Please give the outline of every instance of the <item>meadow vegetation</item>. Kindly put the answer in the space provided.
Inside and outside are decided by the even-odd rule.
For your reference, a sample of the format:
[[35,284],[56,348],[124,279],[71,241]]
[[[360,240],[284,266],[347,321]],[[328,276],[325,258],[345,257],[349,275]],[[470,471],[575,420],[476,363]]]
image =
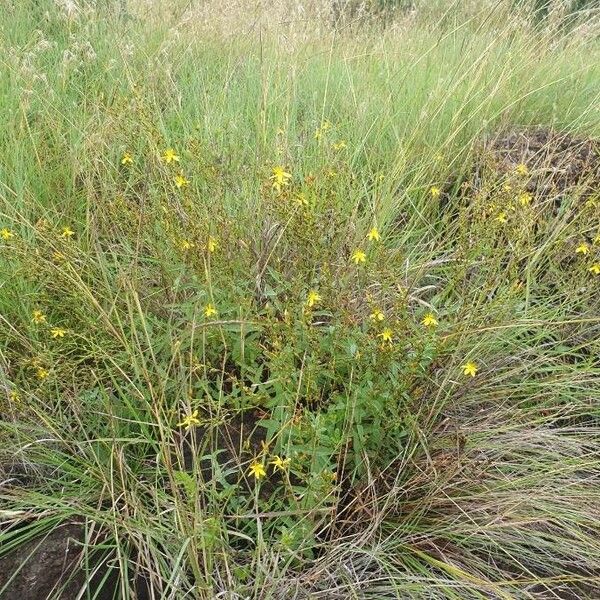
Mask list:
[[600,23],[593,7],[571,14],[552,4],[540,24],[527,2],[419,2],[368,12],[366,5],[332,18],[331,2],[248,2],[9,0],[0,3],[0,444],[0,598],[26,597],[22,581],[46,540],[67,524],[76,539],[74,556],[59,581],[39,585],[35,598],[253,598],[270,599],[425,598],[595,598],[600,588],[600,149]]

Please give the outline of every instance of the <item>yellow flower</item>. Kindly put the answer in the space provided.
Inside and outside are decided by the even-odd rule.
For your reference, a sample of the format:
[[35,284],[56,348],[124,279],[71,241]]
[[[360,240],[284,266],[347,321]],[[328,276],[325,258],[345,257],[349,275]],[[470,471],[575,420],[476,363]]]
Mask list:
[[594,263],[593,265],[589,267],[588,271],[595,275],[599,275],[600,273],[600,263]]
[[357,265],[360,263],[365,263],[366,261],[366,255],[364,251],[360,249],[355,249],[357,250],[354,250],[351,256],[351,260]]
[[508,219],[506,213],[504,212],[500,212],[495,218],[496,221],[503,224],[507,222]]
[[577,247],[575,251],[576,254],[581,254],[585,255],[589,253],[589,247],[587,243],[583,242],[578,246]]
[[275,455],[270,463],[270,464],[274,466],[275,470],[285,471],[289,466],[292,459],[289,458],[282,459],[279,455]]
[[286,172],[284,168],[280,166],[277,166],[272,169],[272,174],[270,178],[272,181],[272,187],[279,192],[281,191],[282,187],[287,186],[292,176],[290,173]]
[[478,371],[478,365],[475,363],[470,361],[461,367],[464,375],[467,376],[475,377]]
[[217,311],[214,305],[210,303],[205,306],[204,311],[204,317],[209,318],[217,315]]
[[218,248],[218,242],[215,237],[209,236],[207,247],[209,253],[214,253]]
[[186,186],[189,184],[189,180],[182,174],[184,173],[180,173],[175,176],[174,181],[177,188],[181,189],[181,188]]
[[67,332],[66,329],[58,327],[54,327],[50,329],[51,337],[55,339],[58,338],[63,338]]
[[380,310],[378,309],[374,309],[372,313],[371,313],[369,317],[372,321],[379,322],[383,321],[385,317],[384,313]]
[[122,157],[121,160],[121,164],[124,165],[129,165],[133,163],[133,159],[131,154],[129,152],[125,152]]
[[424,317],[421,322],[425,327],[435,327],[439,324],[436,318],[433,314],[434,313],[427,313]]
[[188,240],[185,239],[180,241],[179,248],[183,251],[187,251],[195,247],[194,243]]
[[252,463],[249,468],[250,473],[258,480],[265,476],[266,476],[266,471],[262,463],[255,460]]
[[385,328],[378,336],[382,338],[382,342],[386,343],[386,342],[391,344],[393,339],[393,331],[389,328]]
[[46,321],[46,316],[39,310],[34,310],[32,314],[32,320],[35,324],[39,324],[47,322]]
[[430,194],[433,199],[438,199],[441,195],[441,190],[440,188],[436,186],[432,186],[430,189]]
[[528,168],[525,164],[521,163],[516,166],[515,171],[519,176],[525,176],[529,174],[529,170]]
[[321,302],[322,298],[319,293],[315,290],[312,290],[308,292],[306,303],[308,307],[312,308],[313,307],[317,304]]
[[174,149],[170,148],[169,148],[164,152],[163,157],[162,157],[165,163],[169,164],[173,162],[178,162],[180,161],[180,157],[175,153]]
[[380,239],[380,234],[377,228],[378,227],[373,226],[370,230],[367,235],[368,239],[371,241],[379,241]]
[[14,389],[10,391],[9,396],[9,400],[14,403],[20,403],[21,401],[21,397],[18,391],[19,390]]
[[46,369],[42,367],[38,367],[36,370],[36,375],[38,379],[42,380],[46,379],[49,375],[49,371]]
[[192,426],[196,426],[201,424],[201,422],[198,418],[198,410],[194,410],[191,414],[187,415],[181,422],[176,425],[179,427],[185,427],[186,430],[189,430]]
[[75,232],[68,226],[66,226],[62,228],[62,233],[61,231],[60,237],[67,238],[69,238],[73,236]]
[[0,231],[0,237],[4,240],[8,240],[13,237],[14,237],[15,234],[7,228],[2,228]]
[[332,144],[333,149],[337,151],[339,151],[346,148],[347,146],[347,144],[345,140],[340,140],[339,142],[335,143]]
[[532,200],[532,195],[527,192],[523,192],[518,195],[517,199],[519,203],[523,206],[525,206],[530,204]]

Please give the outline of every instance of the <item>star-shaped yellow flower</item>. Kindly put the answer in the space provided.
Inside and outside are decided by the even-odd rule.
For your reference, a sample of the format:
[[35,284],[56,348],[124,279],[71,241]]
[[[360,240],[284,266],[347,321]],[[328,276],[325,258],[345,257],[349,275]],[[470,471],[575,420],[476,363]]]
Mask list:
[[67,332],[67,330],[63,328],[59,327],[54,327],[50,329],[51,337],[55,339],[59,338],[63,338]]
[[180,173],[175,176],[174,180],[176,187],[180,189],[187,186],[189,184],[189,180],[182,174],[184,173]]
[[66,226],[62,228],[62,233],[61,231],[60,237],[67,238],[69,238],[73,236],[75,232],[68,226]]
[[360,249],[355,249],[357,250],[354,250],[351,256],[351,260],[357,265],[361,263],[365,263],[366,261],[366,255],[364,251]]
[[475,377],[478,371],[478,365],[474,362],[469,361],[464,365],[461,367],[464,375],[467,376]]
[[440,188],[436,186],[432,186],[430,189],[430,194],[433,199],[438,199],[441,195],[441,190]]
[[36,324],[46,323],[46,317],[41,310],[34,310],[32,314],[32,321]]
[[434,315],[433,313],[427,313],[424,317],[421,322],[425,327],[435,327],[438,325],[438,321]]
[[289,172],[285,171],[284,167],[280,166],[275,166],[272,170],[272,174],[270,178],[272,182],[272,187],[280,192],[282,188],[288,185],[292,177],[292,176]]
[[529,170],[527,166],[525,164],[521,163],[515,167],[515,172],[520,176],[525,176],[529,174]]
[[503,224],[507,222],[508,220],[507,216],[505,212],[500,212],[495,218],[496,221]]
[[249,468],[250,473],[255,477],[255,479],[259,480],[265,476],[266,476],[266,471],[262,463],[255,460],[252,463]]
[[7,228],[2,228],[0,231],[0,237],[4,240],[8,240],[14,237],[15,235],[12,231]]
[[523,206],[529,205],[531,202],[533,198],[531,194],[527,192],[523,192],[518,195],[517,199],[519,203]]
[[200,425],[201,423],[200,419],[198,419],[198,410],[194,410],[192,413],[187,415],[181,422],[176,425],[179,427],[183,427],[187,430],[194,426]]
[[36,370],[36,375],[38,379],[42,380],[46,379],[49,375],[49,371],[46,369],[42,367],[38,367]]
[[382,338],[382,342],[391,344],[393,340],[393,333],[392,329],[388,328],[385,328],[378,336]]
[[370,230],[367,235],[369,241],[379,241],[380,239],[380,234],[377,228],[378,227],[373,226]]
[[205,306],[205,307],[203,312],[205,317],[208,318],[215,316],[218,314],[216,309],[214,305],[210,303]]
[[275,455],[270,463],[270,464],[274,466],[275,470],[286,471],[289,466],[292,459],[289,458],[282,459],[279,455]]
[[587,243],[583,242],[584,243],[579,244],[576,249],[575,252],[577,254],[581,254],[585,255],[589,253],[589,246]]
[[180,158],[176,153],[173,148],[170,148],[166,149],[162,157],[165,163],[169,164],[173,162],[179,162]]
[[600,263],[595,263],[589,267],[588,271],[595,275],[599,275],[600,273]]
[[132,155],[128,152],[125,152],[122,157],[121,160],[121,164],[124,165],[129,165],[133,163],[133,159]]
[[309,308],[313,307],[317,304],[321,302],[322,298],[319,293],[315,290],[312,290],[308,292],[306,303]]

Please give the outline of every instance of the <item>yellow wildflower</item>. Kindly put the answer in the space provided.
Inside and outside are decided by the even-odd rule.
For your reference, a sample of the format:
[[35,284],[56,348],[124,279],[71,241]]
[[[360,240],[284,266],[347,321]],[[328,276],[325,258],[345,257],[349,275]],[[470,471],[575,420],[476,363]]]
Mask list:
[[272,174],[270,178],[272,181],[272,187],[279,192],[281,191],[282,187],[287,186],[292,176],[290,173],[286,172],[284,168],[280,166],[277,166],[272,169]]
[[12,231],[7,228],[2,228],[0,231],[0,236],[3,240],[7,240],[11,239],[15,235]]
[[205,317],[208,318],[212,317],[217,315],[217,311],[214,305],[210,303],[205,306],[205,307],[203,312]]
[[176,425],[179,427],[185,427],[186,430],[189,430],[192,426],[196,426],[201,424],[201,422],[198,418],[198,410],[194,410],[192,413],[185,416],[181,422]]
[[521,176],[525,176],[529,174],[529,170],[527,166],[525,164],[521,163],[515,167],[515,171],[517,175]]
[[189,184],[189,180],[185,177],[183,173],[180,173],[175,176],[174,180],[176,187],[180,189],[188,185]]
[[164,152],[163,157],[162,157],[165,163],[169,164],[173,162],[178,162],[180,161],[180,157],[176,154],[173,148],[169,148]]
[[315,290],[312,290],[308,292],[306,303],[308,307],[312,308],[313,307],[317,304],[321,302],[322,298],[319,293]]
[[42,367],[38,367],[36,370],[36,375],[38,379],[42,380],[46,379],[49,375],[49,371],[46,369]]
[[184,239],[180,241],[179,246],[180,250],[185,251],[187,251],[195,247],[194,243],[186,239]]
[[214,253],[218,248],[218,243],[217,239],[211,236],[209,236],[207,247],[209,253]]
[[595,263],[589,267],[588,271],[595,275],[599,275],[600,273],[600,263]]
[[346,148],[347,146],[347,144],[345,140],[340,140],[339,142],[335,143],[332,144],[333,149],[337,151],[339,151]]
[[41,310],[34,310],[32,314],[32,321],[36,324],[46,323],[46,317]]
[[507,216],[505,212],[500,212],[495,218],[496,221],[503,224],[507,222],[508,220]]
[[529,205],[531,203],[532,199],[533,198],[531,194],[527,192],[523,192],[518,195],[517,199],[519,203],[523,206]]
[[385,328],[378,336],[382,338],[382,342],[386,343],[386,342],[391,344],[393,339],[393,331],[389,328]]
[[370,230],[367,235],[368,239],[371,241],[379,241],[380,239],[380,234],[377,228],[378,227],[373,226]]
[[125,152],[122,157],[121,160],[121,164],[124,165],[129,165],[133,163],[133,159],[131,154],[129,152]]
[[255,479],[259,480],[266,475],[266,471],[262,463],[255,460],[252,463],[249,468],[250,473],[255,477]]
[[18,391],[19,390],[14,389],[10,391],[9,396],[9,400],[14,403],[20,403],[21,399],[21,397]]
[[589,253],[589,245],[584,242],[577,246],[577,247],[575,251],[576,254],[581,254],[585,255]]
[[354,250],[351,256],[351,260],[357,265],[360,263],[365,263],[366,261],[366,255],[364,251],[360,249],[355,249],[357,250]]
[[432,186],[430,189],[430,194],[433,199],[438,199],[441,195],[441,190],[440,188],[436,186]]
[[384,313],[379,309],[374,309],[372,313],[371,313],[369,317],[372,321],[379,322],[383,321],[385,317]]
[[462,366],[462,370],[464,375],[467,376],[475,377],[478,371],[478,365],[474,362],[469,361],[464,365]]
[[421,322],[425,327],[435,327],[438,325],[438,321],[434,315],[433,313],[427,313],[424,317]]
[[62,233],[61,231],[60,237],[67,238],[69,238],[73,236],[75,232],[68,226],[66,226],[62,228]]
[[55,339],[58,338],[63,338],[67,332],[66,329],[58,327],[54,327],[50,329],[51,337]]
[[289,466],[292,459],[289,458],[282,459],[279,455],[275,455],[270,463],[270,464],[274,466],[275,470],[286,471]]

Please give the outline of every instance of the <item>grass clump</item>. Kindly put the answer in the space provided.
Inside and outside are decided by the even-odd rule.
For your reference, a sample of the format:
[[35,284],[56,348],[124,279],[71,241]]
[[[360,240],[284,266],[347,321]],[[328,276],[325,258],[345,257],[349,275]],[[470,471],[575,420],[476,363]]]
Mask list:
[[228,5],[206,19],[206,8],[180,3],[116,6],[31,1],[0,6],[0,104],[8,117],[0,123],[0,368],[0,561],[13,565],[0,578],[0,590],[14,594],[42,542],[66,524],[78,543],[70,574],[37,589],[38,597],[56,597],[68,587],[89,598],[161,597],[354,598],[466,598],[593,597],[599,580],[598,278],[600,271],[598,100],[600,96],[597,21],[569,29],[532,28],[529,15],[508,2],[495,6],[417,5],[391,22],[327,23],[324,6],[306,6],[303,21],[290,9],[288,20],[277,20],[279,4],[266,13]]

